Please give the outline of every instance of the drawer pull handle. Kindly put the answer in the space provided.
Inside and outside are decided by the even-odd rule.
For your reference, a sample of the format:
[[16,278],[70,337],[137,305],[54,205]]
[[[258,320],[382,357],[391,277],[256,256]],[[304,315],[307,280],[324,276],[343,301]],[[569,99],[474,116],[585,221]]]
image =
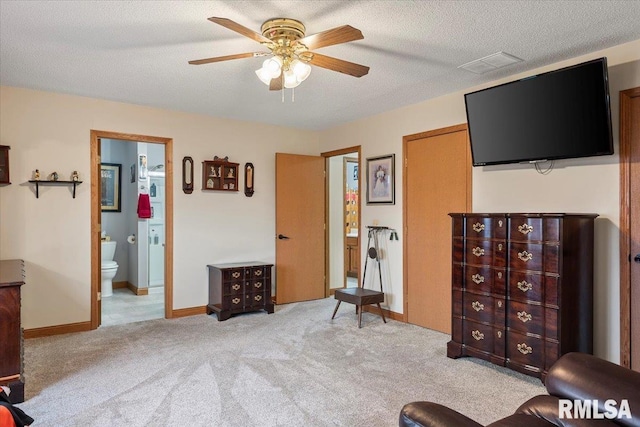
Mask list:
[[254,273],[255,276],[261,276],[262,274],[262,270],[256,270]]
[[502,336],[502,331],[498,331],[497,334],[498,338],[501,338]]
[[472,336],[475,340],[479,341],[483,339],[484,339],[484,334],[482,333],[478,330],[474,330],[473,332],[472,330]]
[[517,316],[519,320],[520,320],[524,323],[528,323],[527,322],[532,320],[532,315],[527,313],[526,311],[520,311],[522,312],[517,312]]
[[503,273],[502,272],[498,272],[498,277],[500,280],[503,276]]
[[232,277],[236,279],[240,277],[241,273],[240,275],[240,272],[237,271],[232,273]]
[[472,281],[476,283],[477,284],[483,283],[485,280],[484,276],[483,276],[479,274],[476,274],[472,275]]
[[526,345],[526,343],[519,343],[521,344],[517,344],[517,347],[518,351],[525,355],[533,353],[532,352],[532,347]]
[[233,290],[237,291],[239,290],[241,286],[240,285],[236,283],[236,285],[235,283],[232,287]]
[[526,292],[532,289],[532,284],[527,282],[528,281],[519,281],[518,283],[517,281],[517,286],[522,292]]
[[518,227],[518,231],[523,234],[526,235],[532,232],[533,232],[533,226],[530,225],[525,223],[519,226]]
[[503,244],[499,243],[501,244],[498,244],[498,250],[501,251],[503,250]]
[[255,288],[261,288],[262,284],[261,282],[257,282],[254,284]]
[[499,308],[501,308],[503,304],[502,305],[502,301],[498,301],[498,303],[497,303]]
[[474,301],[472,304],[472,308],[476,311],[478,312],[484,310],[484,305],[478,301]]
[[262,295],[257,295],[254,297],[255,301],[261,301],[262,297]]
[[238,304],[240,302],[240,298],[236,298],[238,297],[234,298],[233,297],[232,302],[234,304]]
[[485,225],[478,222],[474,224],[473,225],[473,230],[479,233],[485,229]]
[[472,250],[473,255],[477,256],[478,257],[483,256],[485,253],[484,249],[483,249],[479,247],[474,247]]
[[526,251],[524,251],[518,253],[518,258],[523,261],[526,262],[532,259],[533,257],[534,256],[530,253]]

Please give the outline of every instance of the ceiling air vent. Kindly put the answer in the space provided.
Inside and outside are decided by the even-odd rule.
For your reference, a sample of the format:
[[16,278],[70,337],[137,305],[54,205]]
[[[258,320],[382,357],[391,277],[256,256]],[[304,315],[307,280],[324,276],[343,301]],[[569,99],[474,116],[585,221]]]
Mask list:
[[491,55],[469,62],[458,67],[459,68],[478,74],[482,74],[499,68],[519,62],[524,61],[519,58],[501,51]]

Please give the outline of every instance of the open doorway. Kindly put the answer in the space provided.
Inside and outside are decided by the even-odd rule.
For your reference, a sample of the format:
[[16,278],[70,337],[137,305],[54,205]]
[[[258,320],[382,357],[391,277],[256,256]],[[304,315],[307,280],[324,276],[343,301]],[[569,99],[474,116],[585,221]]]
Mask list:
[[335,294],[335,289],[347,287],[355,287],[359,284],[360,258],[360,147],[352,147],[322,154],[326,159],[326,209],[327,225],[326,242],[327,252],[326,256],[327,296]]
[[[159,300],[157,317],[171,318],[173,293],[172,268],[173,262],[173,198],[172,139],[101,131],[91,131],[91,221],[92,225],[91,244],[92,251],[91,264],[91,328],[96,329],[103,322],[103,304],[116,293],[126,292],[135,299],[146,295],[145,304],[155,298]],[[110,288],[104,285],[103,259],[103,251],[113,251],[114,259],[109,261],[118,265]],[[144,200],[149,215],[139,215],[141,204]],[[129,316],[129,321],[148,320]],[[125,303],[131,316],[131,305]],[[115,242],[115,244],[105,246],[105,242]],[[144,317],[144,309],[140,309],[140,314]],[[162,292],[157,292],[162,284]],[[115,324],[107,320],[106,324]]]
[[[162,144],[102,138],[101,143],[101,248],[101,326],[108,326],[164,318],[165,187],[165,148]],[[139,219],[141,197],[148,197],[149,205],[148,218]]]

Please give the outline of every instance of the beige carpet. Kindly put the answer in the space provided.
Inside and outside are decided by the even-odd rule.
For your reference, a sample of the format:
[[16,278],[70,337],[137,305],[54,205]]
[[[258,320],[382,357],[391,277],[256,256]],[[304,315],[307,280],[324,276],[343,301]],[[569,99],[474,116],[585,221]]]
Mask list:
[[395,321],[383,324],[380,317],[366,312],[363,316],[363,328],[358,330],[353,305],[342,304],[335,320],[330,320],[335,301],[330,299],[278,306],[274,314],[256,313],[240,315],[219,323],[214,316],[201,315],[173,320],[158,320],[106,327],[94,331],[25,341],[26,401],[18,406],[37,420],[34,426],[316,426],[395,426],[401,406],[412,400],[430,400],[448,405],[485,424],[512,413],[524,400],[545,391],[540,381],[475,359],[449,359],[445,357],[448,335]]

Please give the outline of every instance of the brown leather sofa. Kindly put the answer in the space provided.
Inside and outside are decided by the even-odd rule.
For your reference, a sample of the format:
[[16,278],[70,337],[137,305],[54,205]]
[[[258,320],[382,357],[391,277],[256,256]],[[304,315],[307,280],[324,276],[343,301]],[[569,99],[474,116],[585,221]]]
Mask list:
[[[560,358],[550,369],[546,378],[545,385],[549,394],[536,396],[521,405],[514,414],[490,424],[488,427],[542,427],[559,426],[563,427],[616,426],[625,426],[640,427],[640,372],[635,372],[591,355],[579,353],[568,353]],[[399,419],[399,427],[482,427],[480,424],[460,413],[438,404],[430,402],[412,402],[402,408]],[[581,401],[576,406],[588,401],[594,404],[597,399],[598,412],[603,419],[585,418],[584,414],[598,417],[593,410],[586,412],[574,412],[575,407],[570,411],[571,415],[580,417],[569,419],[565,410],[560,418],[560,404],[569,409],[568,401],[573,404],[577,400]],[[605,406],[609,398],[616,402],[614,415],[611,401]],[[627,415],[623,400],[628,403],[630,419]],[[607,416],[618,415],[608,420]]]

